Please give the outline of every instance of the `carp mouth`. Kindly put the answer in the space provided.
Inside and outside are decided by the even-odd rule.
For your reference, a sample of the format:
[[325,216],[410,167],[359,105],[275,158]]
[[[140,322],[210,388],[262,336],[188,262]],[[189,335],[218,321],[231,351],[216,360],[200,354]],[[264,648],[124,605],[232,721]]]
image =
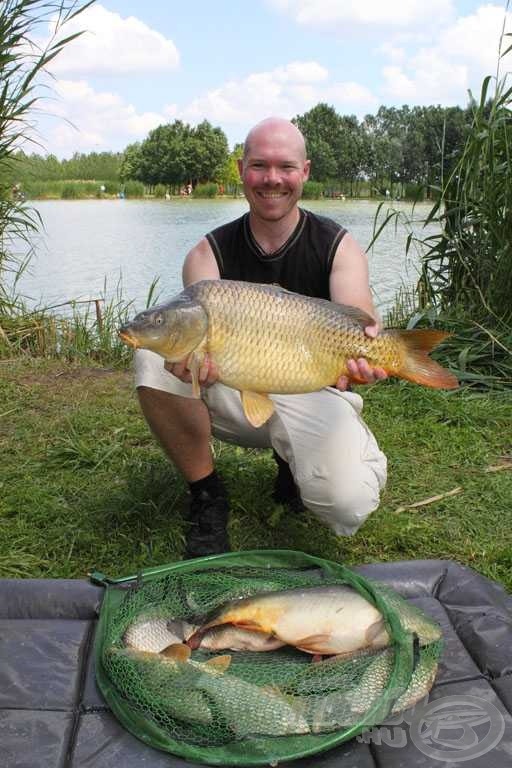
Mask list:
[[137,339],[129,331],[123,330],[119,330],[118,334],[121,340],[133,348],[136,349],[139,347]]

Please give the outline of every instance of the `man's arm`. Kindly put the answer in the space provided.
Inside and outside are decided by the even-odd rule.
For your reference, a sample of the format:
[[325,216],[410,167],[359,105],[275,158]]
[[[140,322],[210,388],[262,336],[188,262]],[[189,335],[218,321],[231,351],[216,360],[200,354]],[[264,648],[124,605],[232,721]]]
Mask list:
[[182,279],[185,287],[193,283],[203,279],[220,279],[220,275],[217,263],[214,254],[210,245],[206,238],[202,238],[200,242],[190,250],[185,259],[182,271]]
[[[369,277],[368,264],[366,255],[353,237],[348,232],[340,242],[334,258],[330,276],[330,297],[332,301],[357,307],[365,311],[376,321],[365,328],[365,332],[369,337],[374,338],[380,330],[380,320],[374,305],[369,285]],[[381,367],[372,368],[364,358],[347,361],[350,376],[341,376],[336,385],[340,390],[345,390],[348,386],[351,379],[361,382],[372,383],[377,380],[386,378],[387,374]]]
[[[204,279],[220,279],[219,269],[213,252],[207,239],[203,238],[187,255],[184,262],[182,272],[182,279],[185,287]],[[203,364],[199,370],[199,381],[202,386],[209,386],[217,381],[218,373],[216,366],[206,357]],[[166,362],[164,367],[183,382],[191,382],[191,376],[188,366],[188,357],[183,360],[174,363]]]

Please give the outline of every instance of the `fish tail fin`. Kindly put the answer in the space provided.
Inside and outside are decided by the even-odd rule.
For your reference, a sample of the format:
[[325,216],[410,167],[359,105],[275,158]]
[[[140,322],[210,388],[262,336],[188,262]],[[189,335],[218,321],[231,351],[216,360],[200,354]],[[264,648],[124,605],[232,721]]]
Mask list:
[[405,354],[401,366],[392,373],[406,380],[432,388],[447,389],[457,388],[459,384],[456,376],[428,356],[431,351],[445,339],[451,335],[447,332],[433,329],[416,329],[412,330],[396,331],[393,333],[405,347]]

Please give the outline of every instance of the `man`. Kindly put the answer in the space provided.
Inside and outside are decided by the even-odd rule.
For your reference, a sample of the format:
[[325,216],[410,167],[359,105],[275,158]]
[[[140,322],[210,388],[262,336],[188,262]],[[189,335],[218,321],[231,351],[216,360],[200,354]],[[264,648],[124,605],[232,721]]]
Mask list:
[[[245,446],[272,447],[279,468],[273,499],[296,507],[299,500],[338,534],[352,535],[379,503],[379,493],[386,480],[386,460],[360,416],[363,401],[359,395],[348,391],[349,377],[341,377],[335,386],[312,393],[297,395],[272,395],[277,410],[268,423],[256,430],[245,420],[238,393],[218,382],[214,364],[207,360],[200,371],[202,398],[193,400],[186,360],[171,365],[150,351],[136,352],[136,383],[141,407],[147,422],[168,456],[189,483],[191,495],[186,554],[187,558],[230,550],[227,530],[229,504],[223,482],[215,471],[210,446],[211,435]],[[182,269],[185,286],[202,279],[234,279],[265,283],[277,283],[289,290],[359,307],[376,320],[364,330],[371,338],[378,334],[379,325],[369,286],[366,255],[346,230],[329,219],[301,210],[297,205],[310,169],[303,136],[291,122],[269,117],[249,131],[239,168],[250,213],[206,235],[187,255]],[[381,368],[371,368],[365,359],[348,361],[350,378],[369,383],[387,376]]]

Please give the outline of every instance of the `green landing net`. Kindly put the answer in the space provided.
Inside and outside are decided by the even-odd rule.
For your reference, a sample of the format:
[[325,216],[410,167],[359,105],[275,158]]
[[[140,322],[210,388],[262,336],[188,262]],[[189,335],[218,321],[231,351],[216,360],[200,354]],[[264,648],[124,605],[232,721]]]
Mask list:
[[[234,553],[187,561],[142,572],[138,576],[115,580],[95,578],[106,585],[96,641],[97,684],[115,715],[128,730],[149,745],[193,761],[217,765],[274,765],[327,750],[378,724],[425,697],[433,683],[442,646],[440,626],[386,586],[365,579],[344,566],[298,552],[269,550]],[[158,656],[137,657],[127,652],[123,638],[128,628],[138,621],[149,619],[183,620],[197,625],[214,610],[232,600],[256,594],[323,585],[350,585],[380,610],[392,642],[387,648],[348,659],[329,658],[314,664],[309,655],[288,646],[267,652],[231,651],[211,652],[199,649],[193,651],[189,662],[163,663]],[[232,656],[228,669],[205,663],[220,654]]]

